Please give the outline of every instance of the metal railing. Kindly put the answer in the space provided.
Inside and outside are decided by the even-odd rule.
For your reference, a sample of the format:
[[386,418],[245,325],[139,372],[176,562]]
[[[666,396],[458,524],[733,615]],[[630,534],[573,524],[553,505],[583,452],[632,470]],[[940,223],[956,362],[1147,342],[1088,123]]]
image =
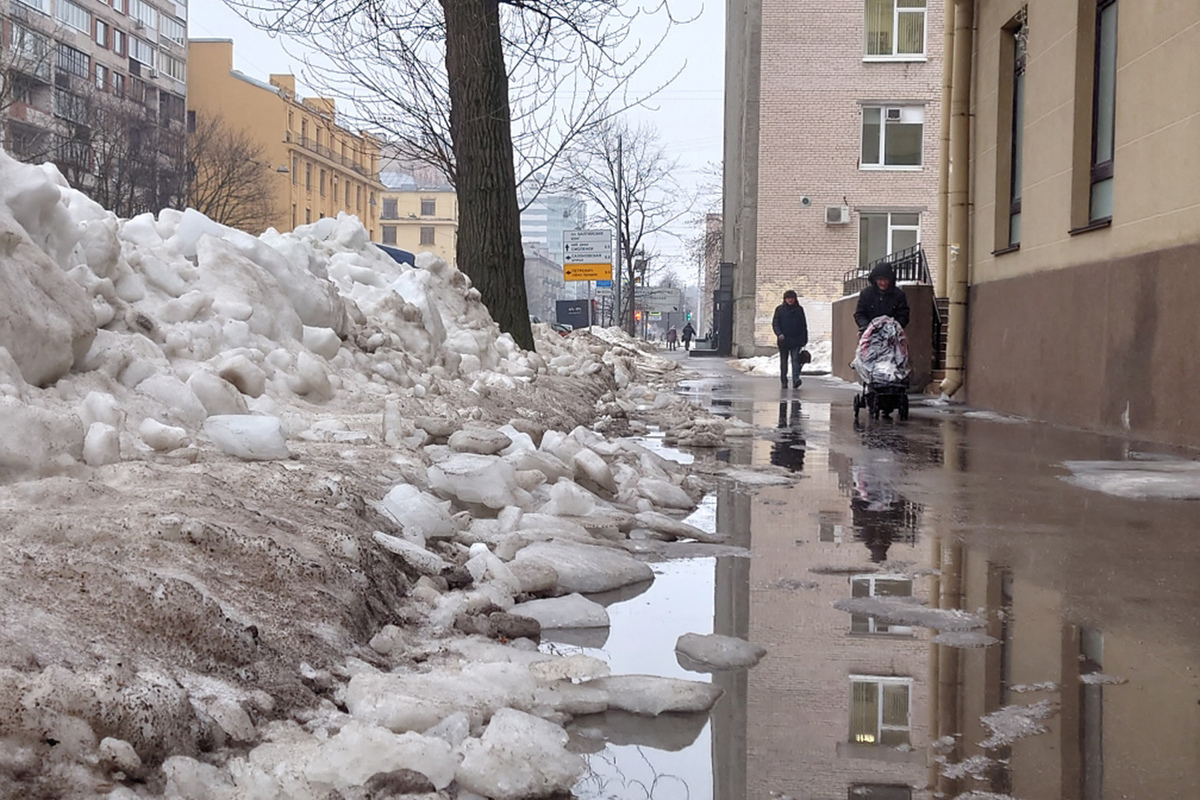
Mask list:
[[367,167],[357,163],[352,159],[335,152],[328,146],[321,144],[306,136],[300,136],[289,130],[286,134],[286,142],[297,144],[302,148],[350,169],[370,180],[375,179]]
[[931,284],[932,280],[926,257],[921,245],[892,253],[867,265],[846,272],[843,277],[843,285],[844,295],[856,294],[869,285],[868,275],[879,265],[890,265],[898,282]]

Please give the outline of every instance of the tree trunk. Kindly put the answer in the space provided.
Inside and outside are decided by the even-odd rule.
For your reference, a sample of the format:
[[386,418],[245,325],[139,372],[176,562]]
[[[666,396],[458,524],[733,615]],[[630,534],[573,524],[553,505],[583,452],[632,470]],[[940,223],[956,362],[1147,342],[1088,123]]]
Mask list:
[[450,100],[450,126],[457,164],[457,193],[460,215],[456,254],[459,268],[471,278],[501,330],[510,333],[521,347],[534,349],[524,279],[524,263],[514,165],[507,72],[502,49],[498,0],[442,0],[446,35],[446,60]]

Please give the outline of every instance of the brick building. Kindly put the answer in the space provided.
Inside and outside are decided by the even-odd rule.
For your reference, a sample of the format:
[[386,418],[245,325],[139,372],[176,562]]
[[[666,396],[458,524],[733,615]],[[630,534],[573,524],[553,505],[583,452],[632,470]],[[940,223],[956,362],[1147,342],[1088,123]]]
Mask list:
[[730,0],[727,15],[723,260],[734,263],[734,354],[753,355],[756,349],[774,349],[770,318],[785,289],[796,289],[808,313],[812,334],[827,339],[831,330],[830,303],[842,295],[844,274],[884,256],[924,243],[931,272],[936,272],[940,99],[941,95],[943,6],[940,0],[848,0],[820,4],[803,3],[798,0]]

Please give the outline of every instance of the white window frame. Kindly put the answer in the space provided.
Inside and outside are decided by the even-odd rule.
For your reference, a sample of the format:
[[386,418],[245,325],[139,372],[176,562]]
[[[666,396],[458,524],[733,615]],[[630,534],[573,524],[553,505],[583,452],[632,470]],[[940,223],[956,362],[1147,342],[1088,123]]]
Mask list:
[[[152,69],[157,69],[157,52],[152,44],[136,36],[130,35],[128,38],[129,57],[134,60]],[[148,53],[149,61],[145,60],[142,56],[138,54],[139,45],[145,48]]]
[[[892,54],[867,54],[869,31],[866,24],[864,0],[864,38],[863,42],[864,62],[924,62],[928,60],[928,10],[929,0],[926,0],[926,6],[919,8],[900,8],[897,0],[891,0],[893,17],[892,26]],[[899,19],[901,13],[921,13],[923,17],[923,30],[922,34],[923,50],[918,54],[897,54],[896,49],[898,41]]]
[[96,88],[102,91],[108,91],[109,85],[109,75],[110,69],[106,66],[98,63],[94,65],[95,79]]
[[[924,170],[925,110],[925,105],[900,103],[890,104],[867,103],[860,106],[860,115],[859,170],[864,171],[899,171],[918,172]],[[920,112],[922,133],[921,138],[921,163],[917,165],[889,165],[885,163],[887,123],[887,110],[900,108],[902,119],[906,110],[911,111],[916,110]],[[878,109],[880,113],[879,163],[873,164],[865,163],[862,159],[862,148],[865,135],[865,118],[867,109]]]
[[[903,581],[908,581],[910,591],[908,595],[884,595],[888,597],[912,597],[913,580],[905,575],[895,574],[868,573],[849,577],[849,581],[852,588],[856,581],[865,581],[868,585],[868,592],[867,597],[877,597],[876,590],[876,580]],[[867,617],[868,629],[865,633],[850,631],[855,635],[911,636],[914,632],[911,626],[882,623],[887,629],[881,631],[877,629],[878,620],[872,615],[861,615]],[[853,626],[853,619],[855,615],[851,615],[851,626]]]
[[86,34],[90,38],[92,34],[91,28],[92,16],[85,8],[69,0],[56,0],[55,18],[67,27]]
[[177,82],[186,83],[186,63],[182,60],[171,56],[165,53],[160,54],[161,71]]
[[[889,255],[895,252],[894,244],[894,232],[899,231],[913,231],[916,235],[916,245],[921,246],[921,212],[904,210],[870,211],[859,210],[859,217],[860,232],[859,241],[859,261],[861,265],[861,227],[864,223],[864,217],[887,215],[887,246],[884,255]],[[916,225],[898,225],[893,223],[893,216],[898,214],[903,215],[916,215],[918,220]]]
[[47,16],[49,15],[48,0],[16,0],[19,4],[32,9]]
[[159,27],[160,39],[164,39],[182,46],[186,38],[186,24],[165,13],[160,13],[159,22]]
[[141,0],[129,0],[128,7],[128,16],[135,21],[140,22],[145,29],[157,32],[159,25],[159,10],[153,6]]
[[[912,740],[912,733],[913,679],[905,677],[850,674],[851,703],[853,703],[853,688],[855,683],[862,683],[875,684],[878,688],[877,716],[875,730],[875,742],[855,741],[852,743],[868,746],[882,746],[882,734],[883,730],[902,731],[907,731],[910,745]],[[904,685],[908,691],[908,716],[907,725],[903,726],[887,725],[883,724],[884,705],[883,700],[883,685]],[[851,708],[851,719],[853,716],[853,708]]]

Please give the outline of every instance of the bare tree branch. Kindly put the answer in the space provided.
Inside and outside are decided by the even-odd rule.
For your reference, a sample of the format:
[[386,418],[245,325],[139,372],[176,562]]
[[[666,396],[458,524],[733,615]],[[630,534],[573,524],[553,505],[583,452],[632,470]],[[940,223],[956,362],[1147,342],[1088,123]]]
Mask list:
[[271,167],[264,160],[264,147],[253,139],[247,131],[231,129],[223,118],[197,116],[194,128],[188,135],[189,178],[186,204],[217,222],[258,235],[273,223],[276,210],[273,206],[274,196],[271,184]]

